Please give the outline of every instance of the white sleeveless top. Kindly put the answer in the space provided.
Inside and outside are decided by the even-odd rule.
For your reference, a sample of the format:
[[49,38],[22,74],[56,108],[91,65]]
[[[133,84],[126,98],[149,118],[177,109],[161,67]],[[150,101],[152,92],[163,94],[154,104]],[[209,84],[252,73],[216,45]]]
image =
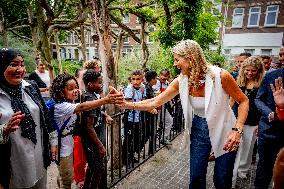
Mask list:
[[191,104],[193,109],[193,113],[194,115],[198,115],[198,116],[206,118],[205,117],[205,97],[195,97],[190,95],[189,98],[190,104]]
[[[229,105],[229,96],[222,87],[221,80],[221,68],[213,66],[209,66],[210,71],[212,76],[208,74],[206,75],[205,88],[205,117],[208,124],[209,134],[211,142],[212,147],[215,157],[218,157],[228,152],[223,150],[224,144],[226,143],[228,134],[234,126],[236,122],[236,119],[234,115],[232,110]],[[188,83],[189,85],[188,77],[181,74],[178,79],[179,83],[179,90],[183,112],[185,120],[186,131],[187,135],[187,142],[190,143],[189,137],[192,124],[192,117],[194,112],[192,103],[190,101]]]

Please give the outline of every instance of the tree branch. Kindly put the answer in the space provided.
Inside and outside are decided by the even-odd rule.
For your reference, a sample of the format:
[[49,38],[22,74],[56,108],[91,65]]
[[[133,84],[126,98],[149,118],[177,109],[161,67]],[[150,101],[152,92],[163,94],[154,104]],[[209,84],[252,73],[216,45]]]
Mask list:
[[29,25],[20,25],[22,26],[17,26],[10,28],[8,28],[8,31],[10,31],[24,28],[29,27],[31,26]]
[[[62,12],[65,6],[65,4],[66,0],[60,0],[59,2],[58,9],[54,16],[55,18],[59,17],[59,16]],[[59,1],[54,1],[57,2]]]
[[140,44],[141,42],[141,41],[131,29],[127,26],[119,21],[120,20],[111,14],[110,15],[111,20],[113,20],[116,24],[130,35],[134,40]]
[[15,35],[23,39],[28,40],[32,42],[32,39],[28,37],[24,36],[21,35],[12,30],[9,32],[11,32]]
[[163,7],[166,15],[166,30],[167,32],[171,32],[171,25],[172,23],[170,10],[169,8],[166,0],[162,0]]
[[[121,7],[116,7],[113,9],[111,10],[120,10],[118,11],[122,12],[127,10],[129,13],[134,15],[140,18],[144,18],[145,19],[144,15],[142,14],[138,11],[136,10],[138,9],[126,8],[125,9]],[[151,18],[147,18],[147,22],[154,23],[156,23],[159,17],[153,17],[150,19]]]
[[50,26],[47,32],[49,34],[51,34],[52,31],[56,29],[71,29],[77,27],[85,21],[87,17],[87,14],[85,13],[83,13],[81,18],[80,18],[77,20],[73,22],[71,22],[67,24],[55,24]]
[[19,23],[24,21],[28,21],[28,19],[26,18],[22,18],[24,19],[20,19],[13,22],[11,22],[8,24],[7,25],[8,28],[13,25],[15,25]]
[[40,1],[40,5],[45,9],[46,13],[47,16],[51,18],[48,18],[52,20],[54,18],[55,18],[54,14],[51,8],[48,4],[46,0],[38,0]]
[[115,10],[120,9],[118,10],[122,9],[125,10],[134,9],[138,9],[148,6],[154,5],[155,3],[155,1],[150,1],[150,2],[143,4],[144,3],[139,3],[135,5],[131,6],[131,8],[123,8],[120,6],[116,6],[110,7],[107,9],[111,10]]
[[109,0],[106,2],[106,6],[108,6],[114,1],[116,0]]

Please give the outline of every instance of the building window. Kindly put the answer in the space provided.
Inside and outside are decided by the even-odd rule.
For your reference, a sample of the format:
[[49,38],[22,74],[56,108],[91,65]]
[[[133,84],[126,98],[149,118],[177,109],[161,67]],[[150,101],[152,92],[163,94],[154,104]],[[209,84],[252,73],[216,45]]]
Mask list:
[[277,23],[278,13],[279,6],[277,5],[270,5],[272,6],[268,6],[266,11],[266,15],[265,22],[264,26],[276,26]]
[[136,19],[136,23],[139,23],[140,25],[141,21],[140,17],[138,17],[137,15]]
[[242,28],[243,23],[244,9],[245,8],[235,8],[234,10],[232,23],[232,27],[235,28]]
[[89,60],[90,58],[90,54],[89,49],[86,49],[86,60]]
[[261,49],[261,55],[269,55],[269,57],[272,53],[272,49]]
[[224,49],[224,54],[229,55],[231,53],[231,49]]
[[122,51],[122,56],[124,56],[132,52],[133,51],[129,48],[123,48]]
[[71,49],[67,49],[67,58],[70,59],[71,59],[72,55],[71,53]]
[[125,24],[129,23],[129,15],[127,14],[128,15],[124,15],[123,20],[124,25]]
[[125,44],[129,44],[129,37],[127,37],[123,39],[123,43]]
[[148,38],[147,42],[149,43],[153,43],[154,42],[154,38],[153,33],[155,31],[155,27],[153,26],[149,26],[148,30],[148,34],[147,38]]
[[74,34],[74,44],[78,44],[78,38],[77,34]]
[[255,49],[244,49],[244,52],[249,53],[252,55],[254,55]]
[[259,26],[259,21],[261,8],[259,7],[251,7],[249,13],[248,27],[255,27]]

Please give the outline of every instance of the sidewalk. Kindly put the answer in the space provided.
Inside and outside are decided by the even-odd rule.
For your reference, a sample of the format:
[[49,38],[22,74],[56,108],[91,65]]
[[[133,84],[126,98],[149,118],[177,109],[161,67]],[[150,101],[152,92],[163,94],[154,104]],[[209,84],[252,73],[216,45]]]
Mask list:
[[[188,176],[189,165],[188,154],[187,150],[180,150],[182,136],[178,136],[172,143],[172,145],[168,147],[165,147],[155,154],[155,156],[151,158],[134,171],[115,186],[112,188],[119,189],[187,189],[188,185],[189,175]],[[255,187],[253,185],[255,174],[256,165],[253,165],[248,175],[248,178],[244,180],[237,179],[236,189],[252,189]],[[47,189],[53,189],[57,188],[56,180],[58,173],[57,168],[55,164],[54,164],[48,168],[48,180]],[[207,176],[207,189],[214,189],[213,178],[213,174],[214,162],[210,162],[208,167]],[[77,187],[72,186],[73,189]]]
[[[179,136],[174,140],[172,145],[168,148],[164,148],[157,153],[154,157],[150,159],[137,169],[115,186],[112,188],[121,189],[187,189],[189,177],[188,173],[189,167],[188,152],[187,150],[181,151],[179,147],[181,143],[182,136]],[[248,179],[242,180],[238,179],[237,181],[236,188],[245,189],[254,189],[253,185],[255,174],[256,165],[253,165],[248,175]],[[210,162],[208,167],[207,178],[207,189],[214,189],[213,179],[214,167],[214,162]]]

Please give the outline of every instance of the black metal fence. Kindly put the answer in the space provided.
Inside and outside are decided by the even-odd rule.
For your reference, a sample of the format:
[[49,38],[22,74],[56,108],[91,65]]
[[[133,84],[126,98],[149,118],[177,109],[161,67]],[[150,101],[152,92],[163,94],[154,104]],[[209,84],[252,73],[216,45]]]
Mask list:
[[114,122],[116,126],[111,126],[107,127],[106,139],[106,143],[108,155],[107,172],[107,183],[108,187],[112,187],[132,171],[138,167],[162,148],[167,145],[171,145],[171,141],[178,135],[181,133],[184,128],[184,122],[180,100],[177,96],[176,98],[161,107],[157,108],[159,114],[152,114],[149,112],[141,112],[133,110],[131,111],[123,111],[113,116]]

